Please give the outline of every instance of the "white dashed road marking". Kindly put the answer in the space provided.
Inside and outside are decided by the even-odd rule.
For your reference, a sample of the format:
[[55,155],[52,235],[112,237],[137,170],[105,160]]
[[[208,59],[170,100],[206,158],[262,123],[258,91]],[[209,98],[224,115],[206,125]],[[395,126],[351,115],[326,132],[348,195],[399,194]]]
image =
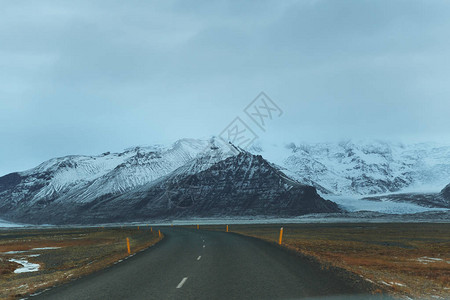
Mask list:
[[177,286],[176,288],[178,289],[182,287],[186,281],[187,281],[188,277],[184,277],[181,281]]
[[201,256],[198,256],[197,260],[200,260],[201,258]]

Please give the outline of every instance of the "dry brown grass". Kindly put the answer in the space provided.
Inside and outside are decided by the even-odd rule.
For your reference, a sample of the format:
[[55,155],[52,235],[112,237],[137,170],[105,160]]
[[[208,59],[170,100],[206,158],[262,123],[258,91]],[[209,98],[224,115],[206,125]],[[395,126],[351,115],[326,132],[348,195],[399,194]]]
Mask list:
[[[284,225],[283,246],[308,256],[313,257],[322,263],[324,267],[329,266],[339,267],[352,272],[379,286],[383,290],[388,291],[394,295],[418,298],[426,298],[441,297],[445,299],[450,299],[450,224],[388,223],[390,224],[296,224]],[[231,225],[230,231],[263,239],[273,243],[278,243],[279,230],[282,225]],[[224,230],[224,226],[217,227],[213,226],[209,229]]]
[[[128,256],[126,244],[126,237],[130,238],[131,252],[135,253],[151,246],[160,240],[157,230],[150,231],[148,227],[142,227],[137,231],[137,227],[129,228],[94,228],[72,229],[6,230],[0,232],[0,299],[14,299],[88,274],[106,267]],[[21,266],[8,260],[12,258],[23,258],[32,263],[40,264],[40,271],[15,274],[14,270]],[[61,247],[57,249],[37,250],[31,250],[32,248]],[[10,251],[26,251],[22,253],[4,253]],[[40,254],[30,258],[29,254]]]

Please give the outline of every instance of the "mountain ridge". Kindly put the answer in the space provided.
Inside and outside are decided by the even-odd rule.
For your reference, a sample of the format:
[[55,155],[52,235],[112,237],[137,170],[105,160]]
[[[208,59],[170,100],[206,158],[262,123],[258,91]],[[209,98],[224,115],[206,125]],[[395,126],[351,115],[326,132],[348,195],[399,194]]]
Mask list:
[[[251,154],[264,160],[266,165],[279,179],[293,186],[302,185],[304,190],[309,186],[313,186],[324,196],[336,194],[338,190],[333,185],[339,186],[350,195],[361,195],[356,192],[366,191],[365,197],[377,202],[381,199],[372,192],[397,193],[383,199],[395,202],[410,202],[428,208],[446,208],[448,202],[441,200],[449,198],[450,186],[446,187],[436,199],[436,193],[418,193],[422,196],[410,197],[408,193],[400,193],[404,188],[412,185],[417,178],[426,178],[431,173],[442,182],[450,172],[450,148],[426,145],[412,146],[398,145],[391,149],[391,144],[358,145],[352,142],[337,144],[328,143],[314,146],[290,144],[272,149],[255,145],[248,151],[224,144],[214,137],[207,140],[189,139],[182,139],[169,146],[131,147],[120,153],[106,152],[97,156],[72,155],[51,159],[29,170],[12,173],[0,177],[0,217],[18,207],[22,207],[24,212],[33,213],[30,207],[42,209],[49,207],[60,207],[54,211],[63,211],[66,204],[79,206],[81,211],[96,205],[93,201],[101,202],[113,200],[131,192],[137,192],[143,189],[151,189],[158,198],[173,191],[176,187],[169,189],[165,186],[162,195],[156,187],[167,185],[167,181],[176,178],[192,180],[201,173],[230,158],[237,157],[242,154]],[[272,187],[276,190],[280,187],[272,182]],[[317,197],[311,193],[312,202]],[[203,178],[204,183],[208,182],[208,178]],[[229,178],[230,183],[237,179]],[[205,197],[201,192],[198,196]],[[189,193],[185,186],[185,193]]]
[[275,163],[288,172],[290,176],[301,182],[309,183],[317,188],[324,194],[347,195],[372,195],[399,192],[423,192],[423,190],[431,190],[438,191],[447,184],[450,177],[450,146],[431,143],[405,144],[378,141],[368,142],[343,141],[331,143],[290,143],[283,145],[264,144],[253,147],[253,152],[260,154],[268,160]]
[[245,152],[225,158],[198,172],[190,172],[190,168],[183,167],[157,180],[120,194],[104,194],[87,202],[72,201],[69,206],[59,201],[46,203],[42,202],[33,203],[29,206],[18,207],[10,215],[21,221],[26,220],[32,223],[41,223],[49,219],[53,222],[61,224],[70,223],[95,223],[145,220],[152,218],[225,217],[261,215],[274,216],[296,216],[309,213],[332,212],[342,211],[335,203],[325,200],[318,195],[314,187],[305,186],[292,180],[273,167],[260,156],[256,156]]

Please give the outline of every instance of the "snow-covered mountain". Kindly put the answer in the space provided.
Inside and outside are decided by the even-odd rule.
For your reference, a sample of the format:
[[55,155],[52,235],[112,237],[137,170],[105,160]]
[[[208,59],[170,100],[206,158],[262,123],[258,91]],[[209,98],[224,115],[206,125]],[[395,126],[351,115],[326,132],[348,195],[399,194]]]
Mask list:
[[[141,172],[150,178],[148,182],[137,186],[130,184],[124,189],[114,189],[114,184],[106,185],[95,193],[86,193],[85,189],[98,182],[99,178],[106,176],[112,180],[123,180],[122,176],[117,175],[114,171],[123,172],[123,162],[109,172],[99,177],[94,177],[89,185],[80,179],[78,187],[74,181],[70,191],[63,190],[48,197],[37,197],[45,187],[36,185],[33,193],[14,194],[25,184],[19,180],[15,184],[9,180],[11,176],[0,178],[0,188],[11,187],[0,194],[9,197],[0,203],[0,213],[8,219],[21,221],[25,220],[30,223],[43,223],[51,221],[53,223],[90,223],[145,220],[150,218],[251,216],[259,215],[270,216],[296,216],[309,213],[332,212],[341,211],[336,204],[321,198],[314,187],[303,185],[289,178],[260,156],[256,156],[242,150],[235,153],[227,146],[218,147],[214,141],[208,141],[206,148],[196,147],[204,144],[195,142],[196,148],[176,143],[173,147],[159,151],[159,155],[152,155],[153,163],[146,161],[147,167],[166,163],[164,170],[168,170],[176,164],[183,164],[178,168],[159,177],[150,177],[147,172]],[[124,160],[128,162],[147,156],[134,149],[131,156]],[[50,169],[54,172],[49,174],[47,179],[50,184],[54,174],[58,174],[54,167]],[[176,149],[177,156],[167,156]],[[18,196],[22,199],[16,202],[13,198]],[[192,157],[198,149],[202,149],[196,156]],[[137,164],[129,164],[135,169]],[[111,172],[114,176],[108,176]]]
[[[182,139],[167,147],[159,146],[130,148],[121,153],[105,153],[99,156],[70,156],[52,159],[43,163],[37,167],[27,171],[9,174],[0,178],[0,198],[3,203],[9,203],[15,205],[22,202],[38,203],[72,200],[78,202],[88,202],[92,199],[107,194],[118,194],[153,181],[192,161],[197,155],[214,146],[215,141],[188,139]],[[224,158],[233,154],[230,149],[223,147],[216,150],[217,159]]]
[[286,174],[304,183],[314,185],[324,194],[347,195],[367,195],[398,192],[421,192],[425,191],[438,192],[450,181],[450,146],[446,146],[428,143],[414,144],[408,144],[380,142],[358,142],[347,141],[338,143],[319,143],[315,144],[297,143],[291,143],[283,146],[269,144],[252,147],[251,151],[261,154],[265,158],[279,165]]
[[[359,209],[357,203],[384,203],[394,207],[382,211],[424,211],[430,208],[445,209],[449,207],[450,185],[438,193],[450,180],[450,147],[428,144],[406,145],[380,142],[362,143],[350,142],[310,144],[289,144],[281,146],[266,144],[255,145],[248,152],[212,138],[207,140],[187,139],[180,140],[169,146],[133,147],[119,153],[104,153],[98,156],[70,156],[52,159],[28,171],[12,173],[0,178],[0,217],[15,221],[49,222],[50,217],[59,222],[74,222],[78,219],[88,222],[112,220],[122,215],[127,217],[186,216],[205,216],[225,214],[238,215],[242,212],[250,215],[279,213],[284,215],[314,212],[330,212],[338,210],[337,206],[321,198],[311,186],[315,187],[323,197],[337,201],[342,207],[354,211]],[[377,194],[393,194],[388,197],[367,199]],[[409,197],[411,191],[420,192],[419,196]],[[346,205],[351,197],[352,205]],[[346,200],[340,196],[350,196]]]

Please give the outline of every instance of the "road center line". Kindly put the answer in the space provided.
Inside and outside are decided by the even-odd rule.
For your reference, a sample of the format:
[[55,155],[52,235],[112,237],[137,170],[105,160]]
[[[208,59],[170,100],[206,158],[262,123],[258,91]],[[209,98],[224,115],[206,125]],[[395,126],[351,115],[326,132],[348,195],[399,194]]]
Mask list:
[[201,258],[201,256],[198,256],[197,260],[200,260]]
[[184,277],[181,281],[177,286],[176,288],[178,289],[182,287],[188,278],[189,277]]

